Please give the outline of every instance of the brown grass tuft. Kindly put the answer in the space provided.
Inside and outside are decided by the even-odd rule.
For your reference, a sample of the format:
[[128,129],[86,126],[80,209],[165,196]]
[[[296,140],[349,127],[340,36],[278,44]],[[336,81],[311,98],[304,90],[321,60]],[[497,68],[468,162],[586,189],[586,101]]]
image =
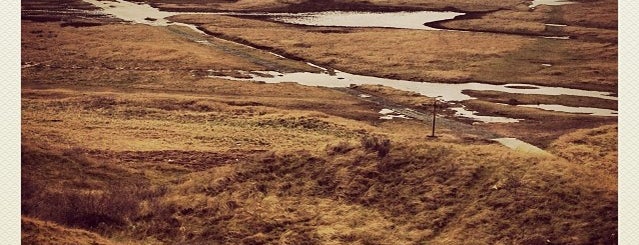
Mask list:
[[388,138],[377,136],[366,136],[361,139],[361,146],[365,149],[369,151],[372,151],[377,152],[378,157],[385,157],[390,152],[391,148],[391,142]]

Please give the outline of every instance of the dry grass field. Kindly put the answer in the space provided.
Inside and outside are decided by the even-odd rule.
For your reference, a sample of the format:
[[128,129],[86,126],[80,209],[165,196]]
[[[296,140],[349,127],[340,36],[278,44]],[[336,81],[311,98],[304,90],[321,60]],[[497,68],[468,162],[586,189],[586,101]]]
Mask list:
[[[382,105],[365,100],[344,90],[304,86],[293,83],[266,84],[206,77],[208,70],[232,73],[239,70],[316,71],[306,60],[341,70],[379,76],[445,82],[477,80],[489,83],[518,82],[616,91],[616,61],[587,54],[616,55],[616,45],[574,39],[545,57],[563,63],[552,67],[562,74],[528,73],[522,63],[541,63],[525,47],[538,47],[548,40],[494,33],[431,32],[386,29],[310,28],[225,16],[207,17],[182,15],[173,20],[196,22],[225,38],[253,43],[284,54],[305,58],[301,60],[284,59],[259,50],[199,34],[187,28],[118,23],[103,16],[86,18],[100,25],[76,27],[64,25],[62,21],[22,20],[22,244],[597,244],[615,244],[617,237],[617,119],[545,111],[498,104],[511,101],[523,104],[554,102],[566,105],[589,104],[615,109],[614,102],[571,97],[535,96],[466,90],[479,99],[466,102],[467,107],[491,115],[526,116],[526,122],[513,124],[479,124],[472,128],[524,139],[551,153],[549,157],[515,151],[487,139],[473,136],[450,123],[438,125],[438,139],[426,138],[431,126],[415,119],[380,120]],[[379,86],[361,86],[356,89],[407,107],[428,111],[432,98]],[[401,1],[408,5],[423,8],[452,7],[471,10],[518,9],[518,2],[459,1],[443,4],[439,1]],[[209,1],[210,8],[262,9],[288,6],[302,1]],[[200,6],[201,1],[153,1],[161,5]],[[397,4],[389,1],[369,1],[378,6]],[[584,16],[572,13],[571,20],[578,22]],[[358,43],[368,43],[367,49],[357,48]]]
[[100,235],[85,231],[87,230],[65,228],[50,222],[45,222],[30,218],[25,218],[23,217],[21,221],[22,235],[22,244],[86,244],[107,245],[120,244],[101,237]]

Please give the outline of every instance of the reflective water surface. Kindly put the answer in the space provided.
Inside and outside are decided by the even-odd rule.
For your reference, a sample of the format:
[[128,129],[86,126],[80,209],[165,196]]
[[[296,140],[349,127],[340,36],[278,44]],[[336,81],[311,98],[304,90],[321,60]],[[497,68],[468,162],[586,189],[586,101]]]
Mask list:
[[462,15],[464,13],[450,12],[438,12],[430,11],[408,12],[395,12],[381,13],[359,12],[329,11],[331,12],[320,12],[293,14],[289,14],[281,16],[270,18],[276,21],[287,23],[316,26],[358,27],[380,27],[410,29],[431,30],[438,30],[424,25],[424,24],[431,22],[452,19],[457,16]]
[[539,5],[544,5],[555,6],[560,5],[571,4],[575,3],[575,2],[559,0],[533,0],[531,5],[528,7],[535,7]]

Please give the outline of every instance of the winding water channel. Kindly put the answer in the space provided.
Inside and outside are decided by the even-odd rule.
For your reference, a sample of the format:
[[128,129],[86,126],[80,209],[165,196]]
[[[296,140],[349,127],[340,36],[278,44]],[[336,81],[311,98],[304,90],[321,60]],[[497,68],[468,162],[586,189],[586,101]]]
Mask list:
[[[339,87],[348,87],[352,85],[382,85],[405,91],[412,91],[428,97],[437,97],[444,101],[461,101],[474,99],[474,97],[464,94],[462,90],[497,91],[511,93],[551,95],[571,95],[614,100],[618,99],[606,92],[591,91],[585,90],[524,84],[511,84],[499,85],[479,83],[466,83],[454,84],[419,82],[359,75],[338,71],[318,73],[305,72],[287,73],[282,73],[274,71],[258,71],[256,72],[243,72],[243,78],[224,76],[210,76],[214,77],[242,81],[260,81],[268,83],[295,82],[306,86]],[[617,111],[596,108],[582,107],[573,107],[557,105],[522,105],[525,106],[548,110],[572,113],[591,114],[602,116],[616,116]],[[463,107],[454,107],[457,116],[468,118],[482,122],[499,122],[503,123],[520,121],[520,119],[490,116],[482,116]]]
[[[320,73],[301,72],[289,73],[283,73],[275,71],[243,71],[245,78],[218,76],[211,77],[242,81],[260,81],[268,83],[295,82],[303,85],[329,87],[346,87],[365,84],[389,86],[396,89],[415,92],[430,97],[437,97],[444,101],[461,101],[475,99],[463,93],[462,90],[488,90],[512,93],[548,95],[571,95],[616,100],[618,98],[606,92],[523,84],[512,84],[498,85],[479,83],[467,83],[455,84],[420,82],[383,78],[352,74],[340,71],[332,71],[308,62],[309,65],[322,69]],[[241,15],[253,15],[272,16],[273,20],[296,24],[330,26],[384,27],[429,30],[434,30],[423,23],[451,19],[463,13],[452,12],[433,12],[429,11],[415,12],[373,13],[351,12],[333,12],[293,13],[245,13]],[[196,14],[194,13],[170,12],[161,11],[146,4],[137,4],[124,1],[108,2],[93,0],[84,0],[104,9],[104,13],[127,21],[157,26],[179,25],[188,27],[202,33],[195,25],[171,22],[164,18],[180,14]],[[616,111],[597,108],[581,107],[572,107],[560,105],[522,105],[522,106],[561,112],[589,114],[600,116],[618,116]],[[456,116],[468,118],[482,122],[498,122],[502,123],[517,122],[522,119],[479,115],[473,111],[468,110],[461,105],[452,109],[456,112]],[[236,15],[240,13],[208,13],[212,14],[227,14]],[[203,45],[207,41],[197,41]]]

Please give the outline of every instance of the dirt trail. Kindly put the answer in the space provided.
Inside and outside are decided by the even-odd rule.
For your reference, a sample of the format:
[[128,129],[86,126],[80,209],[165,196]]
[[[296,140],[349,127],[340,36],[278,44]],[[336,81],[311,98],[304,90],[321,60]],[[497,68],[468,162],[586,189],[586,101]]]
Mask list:
[[494,141],[498,142],[507,147],[511,149],[516,151],[523,152],[534,155],[547,156],[553,156],[550,153],[533,145],[515,138],[501,138],[497,139],[494,139]]
[[[258,65],[265,67],[269,70],[276,70],[285,72],[298,71],[300,70],[299,66],[308,66],[301,62],[288,59],[266,51],[231,41],[227,40],[204,34],[199,34],[194,31],[190,31],[184,30],[184,27],[174,26],[167,26],[166,29],[174,34],[189,40],[229,54],[243,58]],[[208,38],[215,38],[216,41],[209,41]]]

